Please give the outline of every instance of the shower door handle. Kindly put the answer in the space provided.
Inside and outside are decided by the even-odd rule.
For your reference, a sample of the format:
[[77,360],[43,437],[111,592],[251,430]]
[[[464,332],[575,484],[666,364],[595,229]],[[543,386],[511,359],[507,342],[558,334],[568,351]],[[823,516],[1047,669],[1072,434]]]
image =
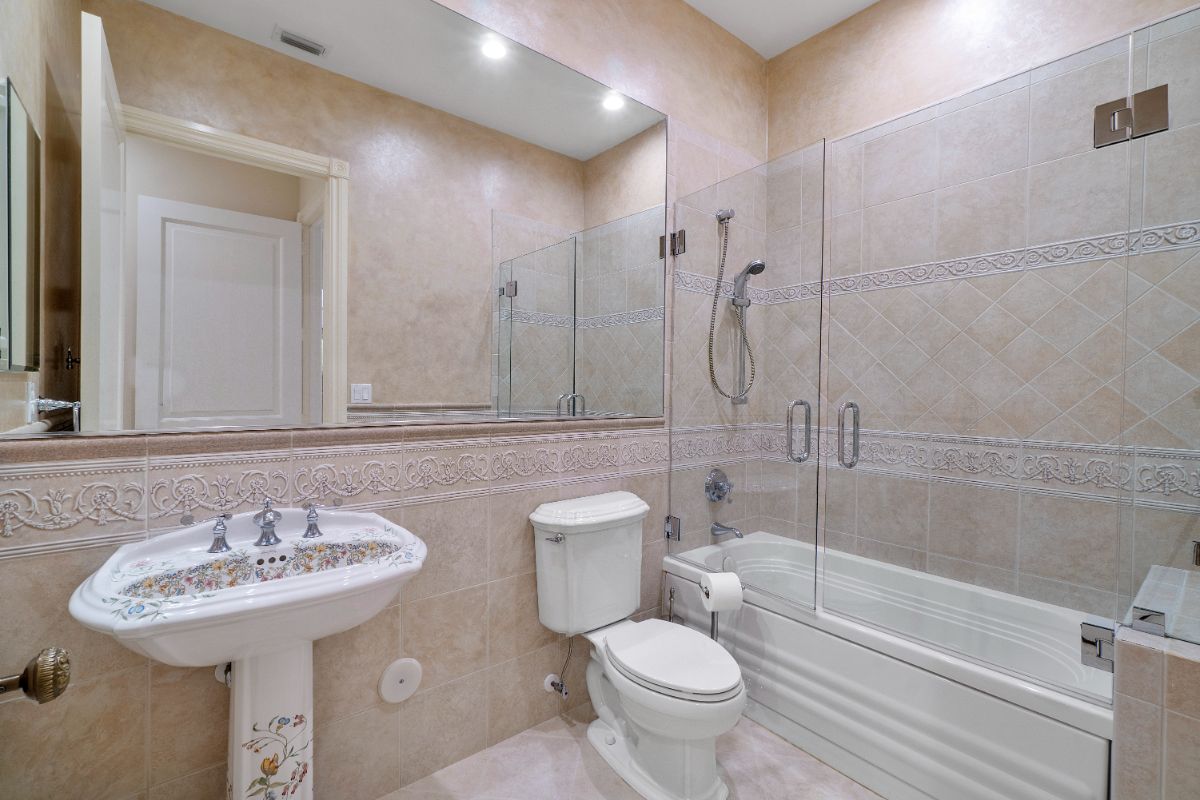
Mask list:
[[[802,463],[810,457],[811,449],[811,421],[812,413],[811,404],[804,400],[793,400],[788,405],[786,417],[786,447],[788,459],[796,463]],[[794,410],[797,405],[803,406],[805,414],[804,423],[804,450],[799,454],[795,456],[793,444],[794,436],[793,424]]]
[[[838,411],[837,456],[838,462],[844,467],[848,469],[855,467],[858,463],[860,451],[860,409],[857,403],[850,401],[842,403]],[[845,454],[845,417],[848,410],[852,412],[851,457],[847,460]]]

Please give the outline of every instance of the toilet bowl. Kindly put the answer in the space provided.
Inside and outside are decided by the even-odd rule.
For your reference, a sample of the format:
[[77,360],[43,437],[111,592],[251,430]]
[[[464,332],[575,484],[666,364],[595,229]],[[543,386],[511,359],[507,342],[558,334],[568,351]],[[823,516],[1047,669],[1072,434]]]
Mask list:
[[589,725],[588,739],[606,761],[627,783],[649,800],[726,800],[729,792],[717,771],[716,738],[735,727],[746,704],[746,692],[737,663],[720,645],[692,629],[653,618],[639,623],[624,621],[584,635],[593,646],[587,673],[588,689],[598,718]]
[[588,739],[615,772],[647,800],[726,800],[729,793],[717,770],[715,739],[735,726],[746,704],[746,692],[736,660],[717,643],[695,630],[655,618],[636,623],[629,619],[640,603],[642,525],[649,507],[632,492],[613,493],[543,504],[529,516],[534,527],[540,621],[548,628],[567,635],[583,634],[593,646],[587,670],[587,686],[598,717],[588,728]]

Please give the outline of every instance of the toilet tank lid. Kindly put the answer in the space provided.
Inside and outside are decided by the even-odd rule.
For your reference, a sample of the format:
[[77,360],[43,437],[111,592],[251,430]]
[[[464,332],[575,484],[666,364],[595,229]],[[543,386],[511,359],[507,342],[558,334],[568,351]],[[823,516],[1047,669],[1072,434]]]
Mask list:
[[568,534],[589,532],[625,522],[639,521],[645,517],[649,510],[648,504],[632,492],[618,491],[547,503],[538,506],[529,517],[536,529]]

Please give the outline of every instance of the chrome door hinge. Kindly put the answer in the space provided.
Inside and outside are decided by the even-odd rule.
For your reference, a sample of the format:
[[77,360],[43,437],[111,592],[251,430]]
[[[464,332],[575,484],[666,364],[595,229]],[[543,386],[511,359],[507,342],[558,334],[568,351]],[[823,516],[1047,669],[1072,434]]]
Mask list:
[[1084,665],[1096,668],[1110,673],[1114,671],[1114,645],[1115,623],[1110,620],[1089,616],[1081,625],[1081,661]]
[[669,515],[665,518],[664,527],[664,535],[667,540],[679,541],[681,536],[681,525],[679,517]]
[[[686,230],[683,229],[669,234],[669,253],[673,256],[677,256],[686,253]],[[664,260],[668,252],[668,236],[660,236],[659,258]]]
[[1136,630],[1158,636],[1166,636],[1167,622],[1167,616],[1165,612],[1134,605],[1131,612],[1131,627]]
[[517,296],[518,292],[518,282],[514,280],[512,281],[507,281],[504,286],[498,288],[498,294],[500,297],[513,298]]
[[1096,106],[1094,120],[1094,147],[1099,148],[1168,130],[1169,120],[1168,85],[1164,84],[1135,94],[1131,99],[1124,98]]

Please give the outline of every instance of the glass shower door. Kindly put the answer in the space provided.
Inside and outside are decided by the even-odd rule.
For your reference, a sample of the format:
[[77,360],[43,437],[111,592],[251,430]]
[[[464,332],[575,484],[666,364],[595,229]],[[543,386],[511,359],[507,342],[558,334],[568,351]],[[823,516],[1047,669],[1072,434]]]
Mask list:
[[823,608],[1101,703],[1111,696],[1111,675],[1079,663],[1080,623],[1086,615],[1117,617],[1122,591],[1119,563],[1122,475],[1127,454],[1120,449],[1126,382],[1122,363],[1129,243],[1140,196],[1133,191],[1138,144],[1093,145],[1094,108],[1129,91],[1131,38],[1126,37],[831,144],[828,368]]
[[1122,450],[1133,463],[1122,477],[1129,504],[1122,539],[1122,610],[1129,625],[1142,616],[1142,627],[1200,643],[1200,239],[1200,73],[1200,13],[1191,12],[1140,32],[1133,39],[1133,93],[1167,85],[1170,129],[1134,143],[1134,162],[1145,182],[1134,195],[1141,208],[1141,222],[1129,266],[1127,322],[1125,332],[1126,401],[1122,422]]
[[[671,553],[713,571],[736,571],[746,587],[774,601],[773,608],[783,611],[814,606],[817,471],[815,451],[820,358],[824,144],[820,143],[726,179],[676,202],[676,228],[687,230],[687,252],[675,258],[671,352],[671,510],[681,521],[682,536],[669,544]],[[744,305],[733,305],[742,273],[745,277]],[[737,310],[741,308],[749,349],[743,349]],[[725,255],[723,274],[717,281],[723,251]]]

